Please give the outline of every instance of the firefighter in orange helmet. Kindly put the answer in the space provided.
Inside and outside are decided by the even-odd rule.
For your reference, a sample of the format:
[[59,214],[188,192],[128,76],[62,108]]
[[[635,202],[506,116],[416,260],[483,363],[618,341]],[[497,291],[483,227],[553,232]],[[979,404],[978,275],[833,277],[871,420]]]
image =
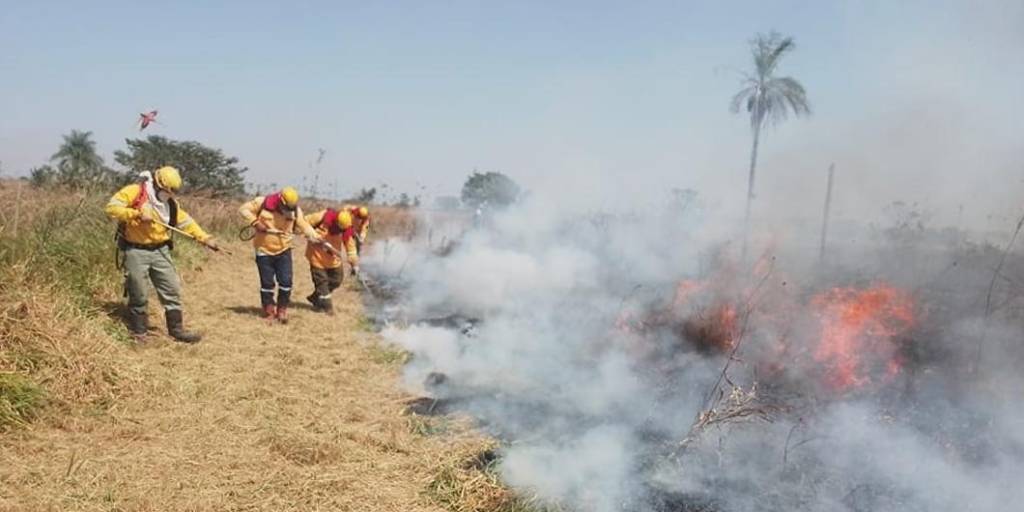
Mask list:
[[333,315],[332,292],[341,285],[344,276],[342,256],[345,256],[354,274],[359,272],[359,261],[352,215],[350,211],[345,209],[338,210],[329,208],[306,216],[306,221],[315,229],[322,239],[320,243],[308,242],[306,252],[306,256],[309,262],[315,292],[306,297],[315,309]]

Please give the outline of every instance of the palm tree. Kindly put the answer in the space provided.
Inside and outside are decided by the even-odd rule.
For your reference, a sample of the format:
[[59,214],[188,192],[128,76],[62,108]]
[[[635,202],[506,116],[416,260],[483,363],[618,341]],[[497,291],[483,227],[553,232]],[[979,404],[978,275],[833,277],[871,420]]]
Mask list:
[[96,143],[91,138],[93,132],[73,130],[70,134],[63,136],[64,141],[57,152],[50,157],[51,162],[56,162],[60,180],[63,184],[80,185],[86,184],[104,179],[108,171],[104,165],[103,159],[96,151]]
[[777,33],[773,32],[769,34],[758,34],[751,42],[751,51],[754,62],[754,72],[746,74],[743,82],[743,88],[732,98],[730,110],[735,114],[743,108],[749,113],[753,137],[748,182],[748,190],[744,223],[743,258],[746,256],[751,206],[754,196],[755,174],[761,130],[766,122],[770,125],[776,125],[787,119],[790,112],[797,116],[810,115],[810,108],[804,88],[795,78],[775,76],[777,66],[783,56],[794,49],[795,45],[791,37],[784,37]]

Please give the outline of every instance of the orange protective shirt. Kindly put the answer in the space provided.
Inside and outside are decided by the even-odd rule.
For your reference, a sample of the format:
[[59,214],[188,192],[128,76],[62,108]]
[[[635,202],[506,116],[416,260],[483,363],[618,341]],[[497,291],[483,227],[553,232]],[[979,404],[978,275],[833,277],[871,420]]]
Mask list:
[[339,255],[345,254],[350,265],[357,266],[359,261],[356,247],[353,228],[341,229],[337,225],[333,228],[323,221],[327,210],[310,214],[305,217],[305,221],[335,250],[329,250],[321,244],[313,243],[307,243],[306,256],[312,267],[320,269],[333,269],[342,266],[342,260]]

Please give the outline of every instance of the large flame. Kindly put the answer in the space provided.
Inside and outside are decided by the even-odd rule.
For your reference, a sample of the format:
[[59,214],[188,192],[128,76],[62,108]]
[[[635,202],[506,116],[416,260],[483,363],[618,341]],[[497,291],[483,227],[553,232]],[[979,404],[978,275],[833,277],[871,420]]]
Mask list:
[[865,289],[851,287],[835,288],[815,296],[811,303],[820,321],[821,328],[819,342],[813,353],[814,360],[824,365],[826,383],[837,392],[865,386],[880,379],[891,378],[901,371],[903,363],[898,350],[897,339],[915,325],[914,302],[909,293],[886,284],[879,284]]

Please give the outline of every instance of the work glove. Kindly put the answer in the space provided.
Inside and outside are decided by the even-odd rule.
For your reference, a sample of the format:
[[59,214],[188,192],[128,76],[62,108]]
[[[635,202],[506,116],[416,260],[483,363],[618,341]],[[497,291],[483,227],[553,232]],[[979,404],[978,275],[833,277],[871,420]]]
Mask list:
[[213,238],[209,238],[202,243],[205,245],[209,248],[215,251],[219,250],[220,248],[219,246]]
[[140,210],[139,221],[146,223],[153,222],[154,218],[150,212],[146,210]]
[[263,221],[261,220],[256,222],[253,226],[256,231],[265,233],[269,231],[270,227]]

